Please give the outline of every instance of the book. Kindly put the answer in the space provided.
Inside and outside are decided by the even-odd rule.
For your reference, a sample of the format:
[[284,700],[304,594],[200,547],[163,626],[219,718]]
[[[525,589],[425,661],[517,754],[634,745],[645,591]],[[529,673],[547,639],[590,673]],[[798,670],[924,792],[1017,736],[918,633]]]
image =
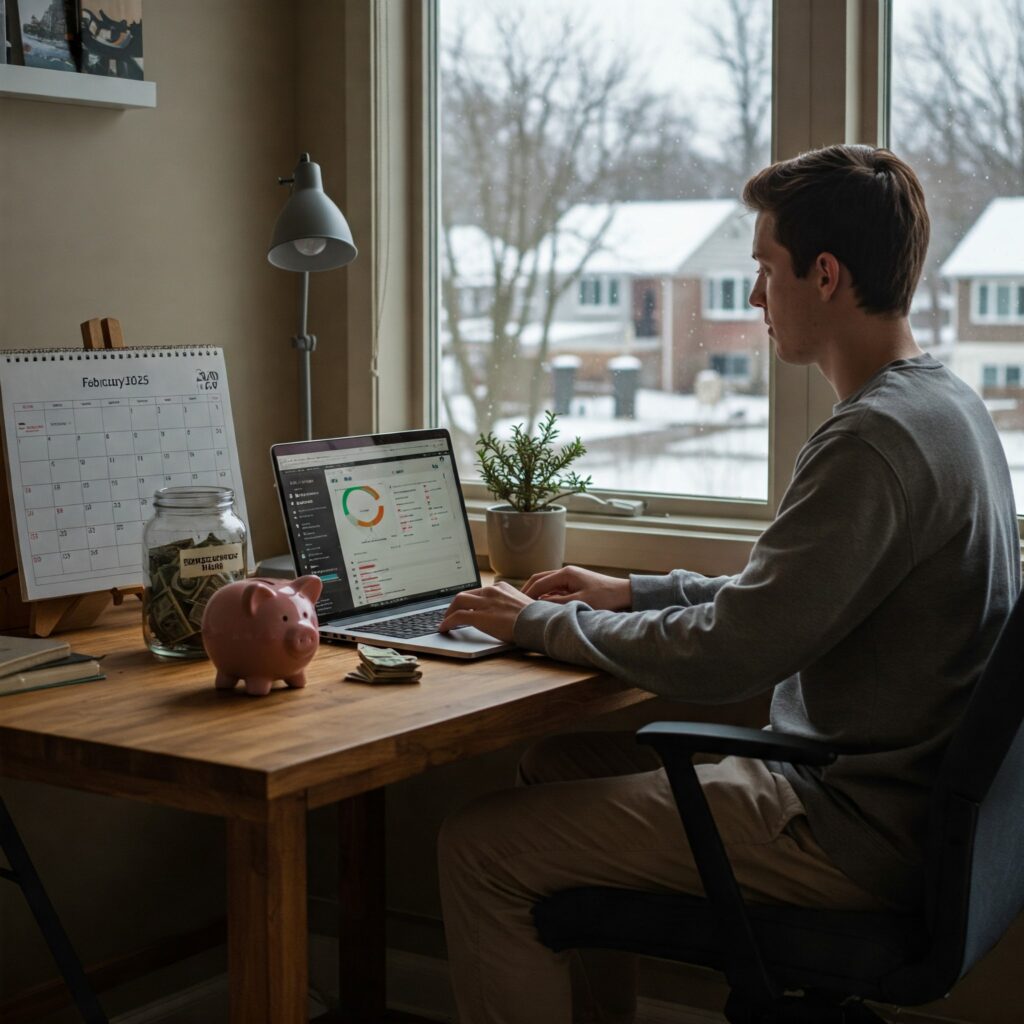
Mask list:
[[11,65],[25,65],[19,11],[19,0],[5,0],[5,14],[7,61]]
[[53,70],[76,72],[77,68],[71,45],[71,32],[78,27],[68,25],[65,0],[20,0],[19,18],[25,65]]
[[27,670],[45,663],[65,658],[70,655],[70,645],[65,641],[52,638],[41,638],[10,636],[0,636],[0,677]]
[[71,654],[66,658],[28,670],[0,677],[0,696],[40,689],[96,680],[105,678],[98,661],[85,654]]
[[81,19],[79,33],[81,44],[81,70],[86,73],[139,80],[143,80],[142,0],[81,0],[80,7]]

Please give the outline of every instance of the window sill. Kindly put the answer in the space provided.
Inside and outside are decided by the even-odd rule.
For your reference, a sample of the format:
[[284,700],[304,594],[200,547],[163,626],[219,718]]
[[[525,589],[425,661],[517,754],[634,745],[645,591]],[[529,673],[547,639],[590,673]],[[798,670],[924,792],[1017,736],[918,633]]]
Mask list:
[[[717,517],[650,516],[625,517],[577,514],[568,519],[565,562],[599,568],[658,573],[677,568],[684,568],[710,575],[739,573],[746,564],[752,547],[768,521]],[[492,500],[466,498],[466,504],[477,555],[487,555],[485,510]]]

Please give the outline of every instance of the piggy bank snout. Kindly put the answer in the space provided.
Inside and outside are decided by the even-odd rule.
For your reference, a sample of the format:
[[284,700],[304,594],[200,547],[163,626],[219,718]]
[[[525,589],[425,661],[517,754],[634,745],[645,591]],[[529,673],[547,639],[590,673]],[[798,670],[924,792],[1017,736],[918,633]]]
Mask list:
[[299,656],[304,656],[315,650],[318,645],[318,631],[311,623],[307,622],[294,625],[285,632],[284,641],[285,648],[289,653]]

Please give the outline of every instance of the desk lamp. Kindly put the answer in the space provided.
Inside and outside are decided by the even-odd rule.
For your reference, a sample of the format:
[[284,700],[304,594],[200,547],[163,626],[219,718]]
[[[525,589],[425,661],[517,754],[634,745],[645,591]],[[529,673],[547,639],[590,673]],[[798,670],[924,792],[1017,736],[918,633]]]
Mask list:
[[307,332],[309,272],[335,269],[351,262],[358,256],[350,228],[343,214],[323,190],[320,167],[303,152],[291,178],[278,178],[278,183],[292,185],[290,196],[277,220],[268,252],[268,261],[275,266],[301,274],[300,313],[299,333],[291,339],[291,345],[300,352],[300,399],[303,439],[312,439],[312,411],[310,365],[310,355],[316,348],[316,337]]

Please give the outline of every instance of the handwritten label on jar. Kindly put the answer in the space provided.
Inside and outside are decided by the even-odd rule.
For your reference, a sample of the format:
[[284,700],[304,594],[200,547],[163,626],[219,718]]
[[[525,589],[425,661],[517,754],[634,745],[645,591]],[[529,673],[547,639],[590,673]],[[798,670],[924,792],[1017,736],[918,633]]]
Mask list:
[[239,543],[216,546],[206,546],[179,550],[179,571],[181,579],[186,579],[223,573],[244,572],[243,545]]

